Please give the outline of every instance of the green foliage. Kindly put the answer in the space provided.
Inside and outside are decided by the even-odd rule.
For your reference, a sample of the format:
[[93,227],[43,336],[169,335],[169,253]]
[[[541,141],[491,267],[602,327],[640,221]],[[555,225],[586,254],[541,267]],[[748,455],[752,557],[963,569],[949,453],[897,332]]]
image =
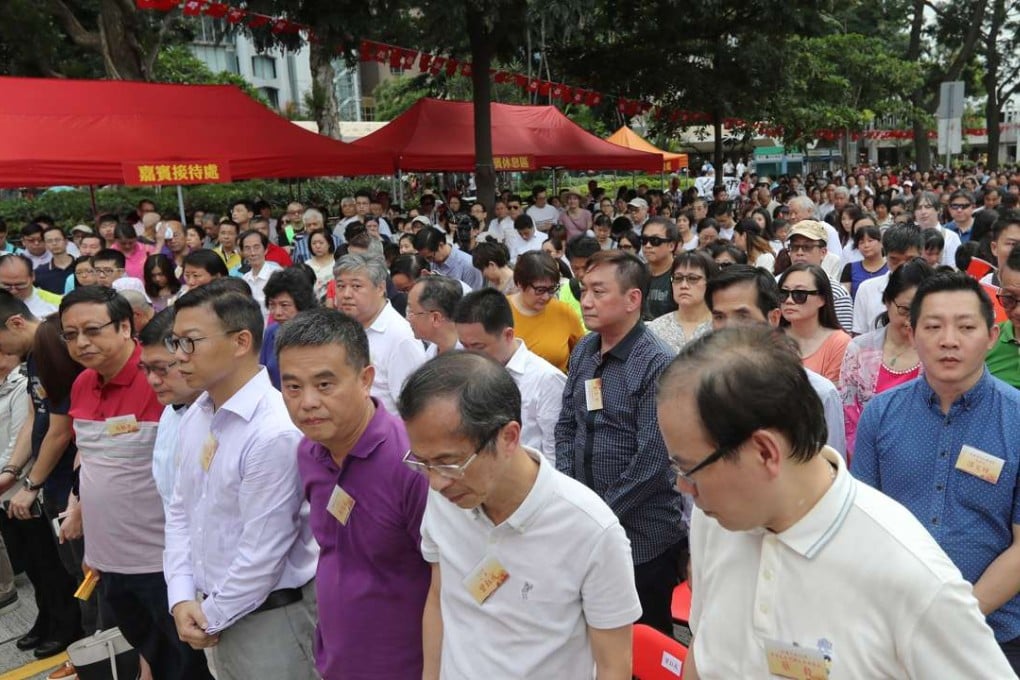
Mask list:
[[[315,179],[290,183],[273,180],[263,180],[184,187],[185,211],[201,209],[218,213],[226,213],[231,202],[240,199],[262,199],[271,203],[277,212],[290,200],[300,200],[309,205],[326,207],[336,206],[340,198],[352,195],[357,188],[374,185],[369,179],[354,182],[342,180]],[[48,191],[34,198],[26,197],[0,201],[0,217],[6,220],[12,232],[16,232],[35,215],[42,214],[52,215],[65,229],[78,223],[91,224],[93,217],[90,193],[86,190]],[[96,190],[96,206],[99,213],[111,212],[120,215],[129,214],[143,197],[152,199],[165,217],[177,217],[178,211],[176,189],[168,187],[161,190],[147,187],[107,187]]]
[[[399,77],[383,81],[372,91],[375,102],[375,120],[392,120],[414,105],[419,99],[427,97],[460,101],[470,101],[472,97],[472,88],[470,78],[457,75],[451,77],[441,76],[433,77],[427,74],[406,74]],[[513,84],[498,84],[492,83],[491,101],[500,103],[523,104],[528,103],[526,96]]]
[[56,74],[63,74],[73,78],[100,77],[103,73],[103,65],[98,53],[75,46],[39,0],[3,0],[0,4],[0,74],[20,76],[52,76]]
[[761,114],[785,128],[785,142],[789,145],[802,144],[812,139],[814,130],[823,129],[858,131],[879,117],[898,116],[908,119],[924,113],[916,111],[905,95],[921,85],[922,75],[920,66],[900,58],[877,39],[857,34],[836,34],[819,37],[791,37],[788,49],[799,57],[789,61],[784,72],[784,83],[766,103]]
[[179,84],[204,84],[233,85],[238,87],[255,100],[268,106],[266,98],[240,75],[228,72],[214,73],[184,45],[172,45],[162,49],[158,55],[154,71],[154,80],[157,82]]

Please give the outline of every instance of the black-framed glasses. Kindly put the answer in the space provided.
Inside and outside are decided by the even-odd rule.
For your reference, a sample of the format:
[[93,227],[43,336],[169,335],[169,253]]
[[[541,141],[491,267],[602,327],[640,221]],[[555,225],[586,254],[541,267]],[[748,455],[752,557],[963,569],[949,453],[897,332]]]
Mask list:
[[703,275],[693,274],[683,275],[685,274],[675,274],[671,276],[671,283],[678,284],[685,283],[692,287],[700,283],[706,279]]
[[463,478],[468,467],[489,444],[492,440],[508,423],[503,423],[492,430],[481,442],[469,457],[461,464],[434,464],[419,460],[410,448],[401,459],[409,468],[427,476],[431,471],[446,479],[458,480]]
[[800,252],[809,253],[824,246],[818,243],[805,243],[797,244],[787,243],[787,249],[791,254]]
[[67,330],[59,332],[59,337],[66,343],[70,344],[75,342],[81,334],[90,339],[93,339],[99,336],[105,328],[117,322],[112,321],[96,326],[88,326],[80,330]]
[[561,288],[560,284],[549,286],[538,286],[532,285],[530,287],[536,295],[541,296],[545,295],[556,296],[559,292]]
[[138,368],[147,376],[154,373],[157,377],[165,379],[172,368],[176,366],[179,363],[175,360],[164,364],[147,364],[144,362],[138,362]]
[[996,294],[996,298],[1005,310],[1011,310],[1016,307],[1017,304],[1020,299],[1012,295],[1000,293]]
[[244,329],[236,329],[201,337],[193,338],[185,336],[168,336],[164,342],[164,346],[169,352],[174,353],[179,349],[182,353],[190,355],[195,352],[195,346],[198,342],[215,337],[221,337],[241,332]]
[[124,271],[124,268],[116,267],[96,267],[95,270],[97,276],[104,278],[111,276],[115,274],[120,271]]
[[0,288],[9,291],[22,291],[27,289],[32,286],[32,282],[23,282],[19,283],[0,283]]
[[788,298],[792,298],[794,303],[799,304],[804,304],[807,300],[809,296],[817,295],[821,292],[818,290],[806,290],[800,289],[794,290],[783,288],[781,288],[779,292],[780,302],[785,302]]
[[664,244],[674,243],[671,239],[657,236],[643,236],[640,238],[642,245],[650,245],[654,247],[658,247]]
[[670,457],[670,468],[675,474],[678,482],[683,482],[690,486],[696,486],[696,481],[692,478],[694,474],[720,460],[743,443],[744,440],[735,445],[720,447],[711,453],[699,463],[687,471],[682,470],[678,462],[675,458]]
[[910,304],[906,305],[902,305],[893,301],[892,303],[896,310],[898,314],[904,317],[909,317],[911,308]]

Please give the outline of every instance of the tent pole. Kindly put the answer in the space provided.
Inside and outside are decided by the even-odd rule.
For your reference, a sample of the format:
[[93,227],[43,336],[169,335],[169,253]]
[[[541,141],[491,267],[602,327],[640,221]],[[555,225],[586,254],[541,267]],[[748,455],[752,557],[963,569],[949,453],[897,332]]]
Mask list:
[[394,182],[395,182],[395,190],[394,192],[397,197],[397,203],[401,206],[401,210],[405,210],[403,192],[403,183],[400,169],[398,168],[396,171]]
[[183,191],[181,184],[176,186],[177,192],[178,205],[181,223],[182,224],[186,225],[187,223],[184,206]]
[[95,186],[90,184],[89,186],[90,196],[93,218],[97,217],[98,213],[96,201]]

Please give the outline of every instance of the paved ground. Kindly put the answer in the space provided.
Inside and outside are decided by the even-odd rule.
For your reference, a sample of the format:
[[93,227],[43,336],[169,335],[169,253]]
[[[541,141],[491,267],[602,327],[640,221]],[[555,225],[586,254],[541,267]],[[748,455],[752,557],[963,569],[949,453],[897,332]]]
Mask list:
[[19,592],[19,602],[16,608],[0,615],[0,680],[43,680],[51,669],[60,665],[66,657],[60,656],[45,664],[43,672],[32,674],[30,668],[23,668],[38,661],[30,652],[22,652],[16,648],[15,641],[30,629],[35,617],[36,611],[32,586],[22,574],[16,578]]

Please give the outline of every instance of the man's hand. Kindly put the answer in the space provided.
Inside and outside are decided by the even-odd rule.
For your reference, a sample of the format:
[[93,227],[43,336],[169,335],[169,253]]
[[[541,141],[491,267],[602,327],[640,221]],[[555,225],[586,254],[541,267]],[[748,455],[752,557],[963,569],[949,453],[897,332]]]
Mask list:
[[198,601],[183,601],[173,607],[172,613],[180,640],[187,643],[194,649],[198,650],[215,646],[219,640],[219,635],[209,635],[205,632],[208,622]]
[[4,493],[12,487],[13,487],[17,480],[17,478],[12,472],[4,472],[0,474],[0,494]]
[[58,539],[61,544],[68,540],[74,540],[79,538],[83,535],[81,509],[77,498],[72,492],[69,498],[69,502],[66,510],[63,514],[63,519],[60,525],[60,530]]
[[39,491],[31,491],[25,487],[17,492],[10,502],[8,510],[8,517],[23,520],[31,519],[31,507],[39,495]]

